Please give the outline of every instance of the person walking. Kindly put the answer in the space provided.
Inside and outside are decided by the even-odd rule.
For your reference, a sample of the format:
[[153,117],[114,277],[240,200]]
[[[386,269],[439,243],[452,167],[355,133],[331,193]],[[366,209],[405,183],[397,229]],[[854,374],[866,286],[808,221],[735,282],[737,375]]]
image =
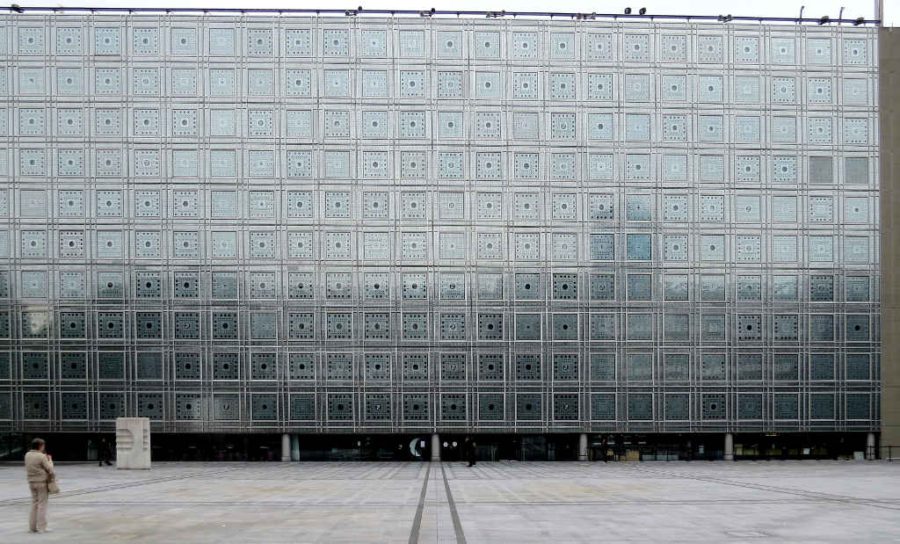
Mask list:
[[104,463],[108,466],[112,465],[111,461],[112,455],[111,448],[108,441],[105,437],[100,440],[98,447],[98,466],[102,467]]
[[45,451],[45,441],[36,437],[31,444],[31,450],[25,455],[25,466],[27,478],[31,493],[32,501],[29,520],[29,531],[33,533],[41,533],[49,531],[46,518],[49,490],[49,486],[55,479],[52,458]]
[[476,445],[475,441],[467,437],[466,440],[466,454],[468,462],[468,467],[473,467],[476,463]]

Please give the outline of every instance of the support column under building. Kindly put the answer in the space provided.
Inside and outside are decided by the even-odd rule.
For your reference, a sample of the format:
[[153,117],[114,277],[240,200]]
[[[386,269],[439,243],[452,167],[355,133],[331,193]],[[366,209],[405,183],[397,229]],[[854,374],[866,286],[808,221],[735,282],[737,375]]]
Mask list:
[[282,462],[289,462],[291,459],[291,439],[289,433],[283,433],[282,436],[281,459]]
[[733,437],[732,433],[725,433],[724,454],[724,459],[727,461],[733,461],[734,459]]
[[588,461],[588,437],[586,433],[581,433],[579,437],[579,441],[578,458],[579,461]]
[[291,434],[291,450],[290,455],[291,461],[299,461],[300,450],[299,441],[299,436],[295,434]]
[[871,432],[867,434],[865,457],[868,460],[874,460],[876,457],[876,445],[875,434]]
[[438,433],[434,433],[431,437],[431,456],[430,460],[433,462],[439,462],[441,459],[441,447],[440,438]]

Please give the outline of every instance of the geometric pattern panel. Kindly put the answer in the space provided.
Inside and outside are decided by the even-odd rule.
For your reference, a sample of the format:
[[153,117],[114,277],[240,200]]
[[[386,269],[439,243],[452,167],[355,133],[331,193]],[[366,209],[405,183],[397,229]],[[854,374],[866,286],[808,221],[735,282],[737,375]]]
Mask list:
[[108,426],[119,415],[150,417],[158,430],[365,429],[387,432],[438,428],[501,431],[515,428],[654,431],[717,430],[779,431],[877,428],[880,349],[876,31],[870,28],[677,22],[359,18],[114,14],[33,16],[27,13],[3,16],[0,53],[10,61],[0,68],[0,400],[0,429],[83,429],[87,421]]

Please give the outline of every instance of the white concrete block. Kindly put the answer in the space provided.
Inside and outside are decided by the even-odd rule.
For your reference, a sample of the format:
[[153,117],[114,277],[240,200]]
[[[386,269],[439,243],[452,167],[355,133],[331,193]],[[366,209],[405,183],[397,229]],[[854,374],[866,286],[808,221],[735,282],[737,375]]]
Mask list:
[[151,469],[150,428],[150,418],[134,417],[135,418],[116,418],[116,438],[117,460],[116,464],[118,469]]

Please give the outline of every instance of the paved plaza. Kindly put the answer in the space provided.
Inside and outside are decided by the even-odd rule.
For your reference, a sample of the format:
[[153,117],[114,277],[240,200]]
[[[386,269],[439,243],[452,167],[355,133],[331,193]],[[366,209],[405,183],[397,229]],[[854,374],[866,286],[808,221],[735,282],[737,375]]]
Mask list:
[[63,493],[51,499],[49,513],[52,534],[27,535],[28,501],[22,466],[0,465],[0,542],[505,542],[722,542],[759,542],[767,540],[821,542],[900,542],[900,462],[777,462],[521,463],[517,462],[481,463],[471,469],[460,463],[158,463],[149,471],[123,471],[86,464],[57,465]]

